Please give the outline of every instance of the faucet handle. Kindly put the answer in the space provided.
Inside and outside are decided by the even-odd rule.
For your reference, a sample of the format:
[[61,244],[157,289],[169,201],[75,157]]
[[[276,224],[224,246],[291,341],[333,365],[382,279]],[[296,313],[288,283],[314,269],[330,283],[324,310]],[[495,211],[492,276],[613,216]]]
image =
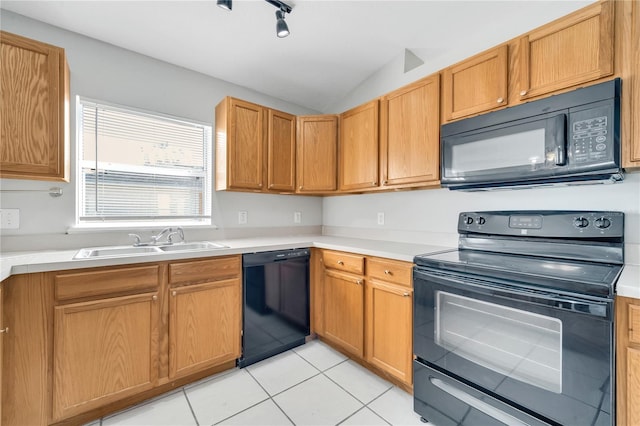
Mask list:
[[177,228],[168,234],[167,239],[170,244],[173,244],[173,236],[177,234],[180,238],[182,243],[183,242],[185,241],[184,231],[181,227],[177,227]]
[[137,234],[132,233],[128,234],[129,237],[133,237],[134,239],[134,241],[133,246],[137,246],[141,245],[141,237]]

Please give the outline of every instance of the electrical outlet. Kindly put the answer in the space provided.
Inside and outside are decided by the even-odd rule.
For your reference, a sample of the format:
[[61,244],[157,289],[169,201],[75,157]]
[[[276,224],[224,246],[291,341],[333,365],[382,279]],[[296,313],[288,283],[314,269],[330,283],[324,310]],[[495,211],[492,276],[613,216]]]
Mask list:
[[19,219],[20,213],[19,209],[8,209],[0,209],[0,229],[19,229]]
[[238,223],[241,224],[247,224],[248,222],[248,212],[246,211],[239,211],[238,214]]
[[384,212],[378,212],[377,215],[377,224],[380,225],[384,225],[385,221],[385,216]]
[[293,219],[294,219],[294,223],[301,223],[301,212],[294,212]]

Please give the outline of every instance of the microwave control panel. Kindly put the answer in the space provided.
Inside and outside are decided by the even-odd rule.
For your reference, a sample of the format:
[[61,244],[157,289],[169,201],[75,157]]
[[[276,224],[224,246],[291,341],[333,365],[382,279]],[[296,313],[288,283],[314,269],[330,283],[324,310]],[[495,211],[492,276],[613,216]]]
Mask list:
[[610,161],[614,155],[613,150],[613,135],[614,131],[611,127],[612,121],[610,114],[610,108],[606,107],[596,107],[596,108],[575,112],[571,114],[571,125],[570,130],[571,138],[568,142],[570,143],[571,149],[572,162],[576,165],[585,164],[596,164]]

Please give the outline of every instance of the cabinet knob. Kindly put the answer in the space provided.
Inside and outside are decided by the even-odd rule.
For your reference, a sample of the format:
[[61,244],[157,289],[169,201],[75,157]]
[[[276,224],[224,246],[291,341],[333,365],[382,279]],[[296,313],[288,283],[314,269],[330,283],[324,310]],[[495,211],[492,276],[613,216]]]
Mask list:
[[261,182],[258,186],[259,186],[261,189],[263,185]]
[[497,100],[497,104],[498,103],[500,104],[504,102],[504,99],[501,97],[500,96]]
[[388,181],[387,180],[383,180],[382,183],[382,185],[387,185]]
[[177,292],[176,291],[172,291],[172,295],[173,297],[177,296]]
[[408,292],[404,292],[403,295],[403,297],[409,297],[410,294]]
[[152,298],[153,301],[157,301],[158,297],[157,295],[153,295]]
[[6,328],[0,329],[0,334],[3,333],[8,333],[9,331],[9,327],[4,327]]
[[339,265],[344,265],[344,262],[342,260],[338,260],[337,263]]
[[384,274],[387,275],[393,275],[392,271],[388,270],[384,270]]
[[361,280],[357,280],[356,283],[358,285],[362,285],[363,283],[363,281]]
[[299,185],[299,190],[302,190],[303,188],[302,184],[300,187]]
[[271,183],[269,186],[270,189],[274,187],[273,183],[272,185]]
[[374,186],[378,183],[375,181],[373,181],[372,184]]
[[520,96],[525,96],[527,94],[527,90],[523,90],[520,92]]

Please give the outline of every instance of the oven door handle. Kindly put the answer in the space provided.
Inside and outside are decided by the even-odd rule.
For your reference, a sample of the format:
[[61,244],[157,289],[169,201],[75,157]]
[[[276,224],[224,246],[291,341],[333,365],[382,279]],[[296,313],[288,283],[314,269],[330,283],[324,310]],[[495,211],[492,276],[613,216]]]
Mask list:
[[[473,279],[467,279],[457,275],[439,272],[435,273],[424,270],[414,269],[415,277],[419,278],[422,277],[427,280],[446,286],[450,286],[464,290],[470,290],[487,295],[495,295],[528,303],[540,304],[558,309],[609,319],[611,315],[610,302],[604,301],[595,301],[569,297],[555,294],[535,292],[524,289],[507,288],[501,285],[492,285],[491,283]],[[414,281],[414,288],[419,284]]]

